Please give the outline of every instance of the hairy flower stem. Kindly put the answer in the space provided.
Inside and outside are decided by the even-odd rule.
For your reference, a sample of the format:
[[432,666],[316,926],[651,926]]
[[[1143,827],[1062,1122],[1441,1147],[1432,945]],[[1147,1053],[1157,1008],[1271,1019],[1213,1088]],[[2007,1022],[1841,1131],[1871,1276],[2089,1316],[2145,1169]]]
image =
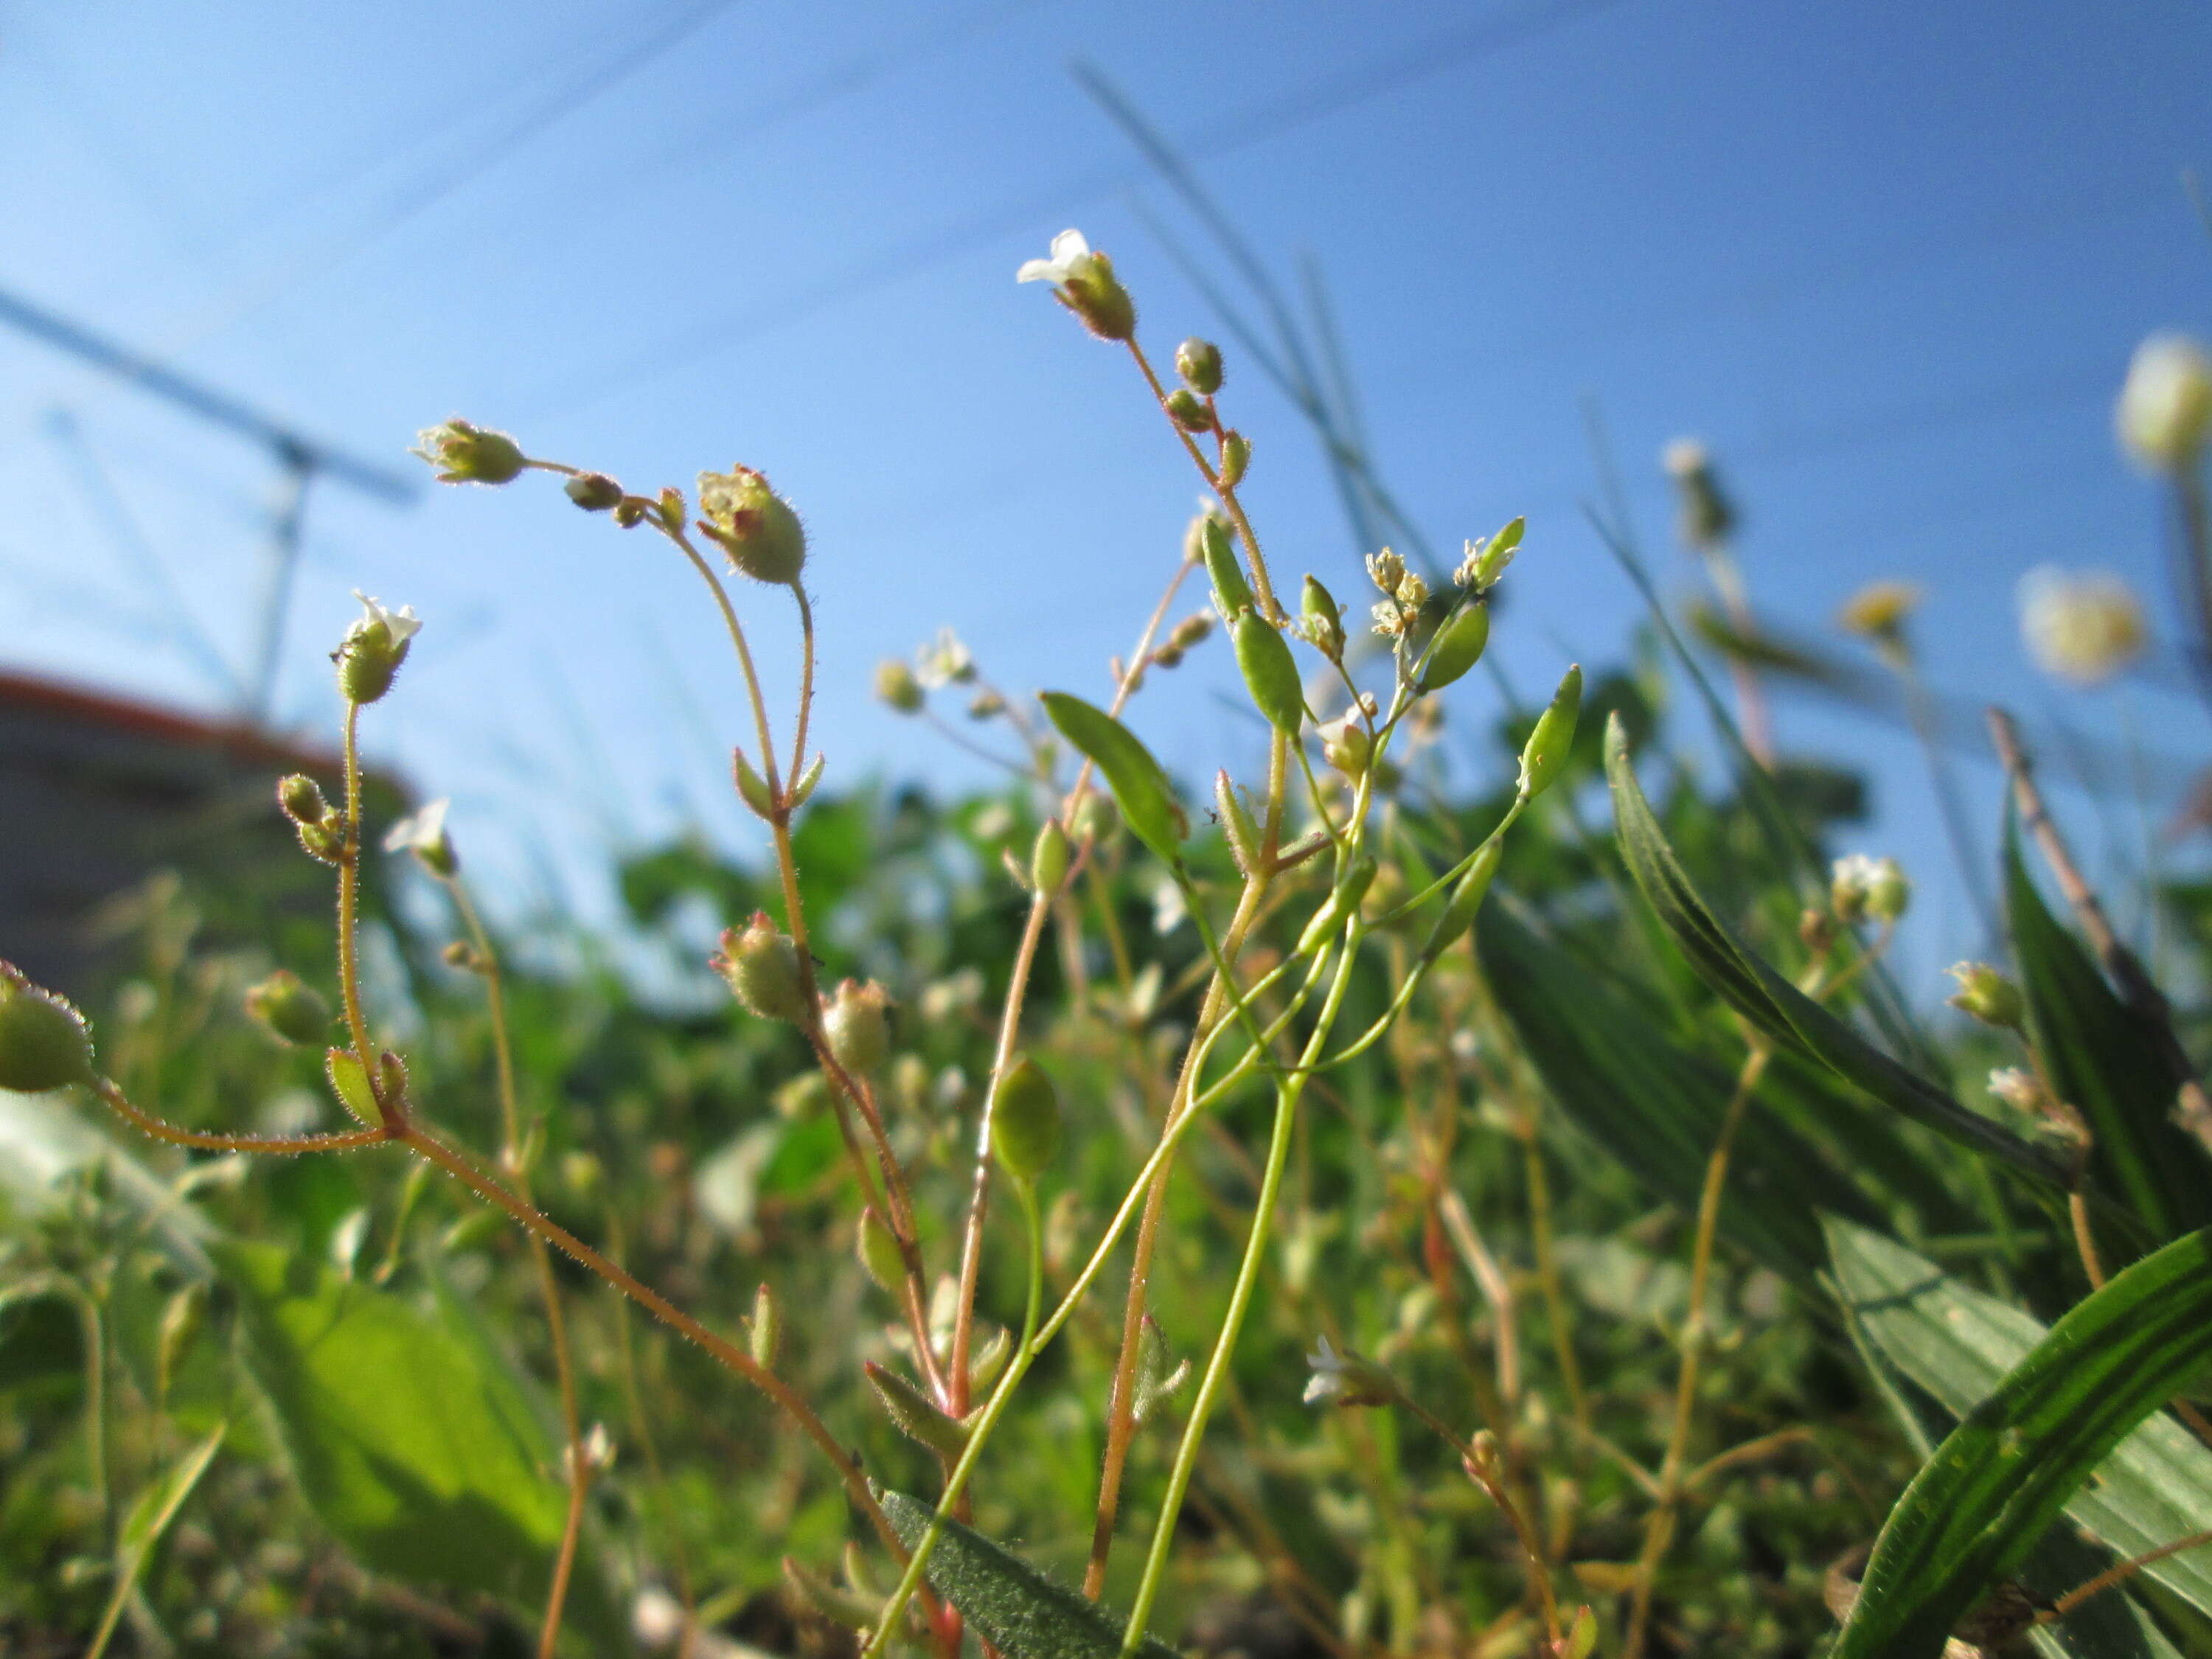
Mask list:
[[345,808],[345,833],[338,866],[337,933],[337,960],[343,1016],[359,1061],[372,1081],[379,1075],[376,1059],[372,1052],[360,994],[356,921],[361,845],[362,776],[358,744],[359,704],[348,702],[343,725],[343,761]]
[[[563,1421],[568,1496],[563,1533],[541,1628],[538,1659],[553,1659],[580,1534],[582,1516],[594,1470],[585,1453],[577,1389],[561,1297],[548,1244],[537,1233],[526,1233],[554,1358]],[[469,939],[476,969],[484,981],[494,1053],[502,1138],[500,1164],[521,1199],[532,1201],[525,1160],[501,960],[458,872],[441,876]]]
[[1660,1473],[1658,1501],[1647,1525],[1645,1546],[1637,1567],[1629,1624],[1622,1649],[1623,1659],[1639,1659],[1646,1640],[1656,1572],[1672,1541],[1685,1486],[1686,1462],[1703,1351],[1708,1335],[1706,1316],[1709,1278],[1733,1141],[1772,1053],[1768,1039],[1755,1036],[1744,1062],[1707,1168],[1697,1214],[1689,1289],[1689,1304],[1681,1335],[1681,1353],[1672,1427]]
[[1192,435],[1167,411],[1167,392],[1138,342],[1132,337],[1127,343],[1130,353],[1182,445],[1209,486],[1216,491],[1244,544],[1253,568],[1255,592],[1262,614],[1271,620],[1279,620],[1283,614],[1261,547],[1233,485],[1224,483],[1218,469],[1207,459]]

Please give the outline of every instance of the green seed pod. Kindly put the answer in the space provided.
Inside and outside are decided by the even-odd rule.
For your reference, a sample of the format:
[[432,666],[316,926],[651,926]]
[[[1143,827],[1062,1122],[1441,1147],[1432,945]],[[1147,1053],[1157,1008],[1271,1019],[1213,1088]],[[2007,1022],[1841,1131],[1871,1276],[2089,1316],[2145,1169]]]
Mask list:
[[0,1089],[27,1093],[43,1092],[74,1084],[89,1085],[96,1080],[93,1046],[87,1023],[67,1000],[33,985],[5,963],[0,963]]
[[511,437],[456,418],[420,433],[421,447],[411,453],[440,468],[439,481],[452,483],[471,482],[498,485],[512,482],[525,468],[526,457]]
[[726,929],[721,937],[722,952],[710,958],[709,966],[728,983],[739,1005],[759,1018],[802,1024],[809,1012],[797,951],[792,939],[777,930],[765,912],[757,912],[743,933]]
[[1472,862],[1455,885],[1420,953],[1423,963],[1432,963],[1471,928],[1502,859],[1503,837],[1494,836],[1478,850]]
[[773,1370],[779,1356],[781,1328],[780,1308],[771,1288],[764,1282],[757,1287],[753,1312],[747,1324],[746,1335],[750,1357],[764,1370]]
[[1420,688],[1425,693],[1439,690],[1459,679],[1478,662],[1487,642],[1490,629],[1488,605],[1477,601],[1464,605],[1443,624],[1429,654]]
[[897,712],[909,714],[920,712],[925,705],[927,694],[907,664],[899,659],[888,659],[880,663],[876,670],[874,689],[876,696]]
[[885,1292],[896,1294],[905,1281],[905,1261],[895,1235],[872,1206],[865,1206],[859,1220],[856,1238],[856,1251],[860,1262],[872,1281]]
[[1194,336],[1185,340],[1176,349],[1176,368],[1187,386],[1196,394],[1209,398],[1218,392],[1224,381],[1223,358],[1217,345]]
[[722,548],[737,571],[771,586],[795,583],[806,557],[805,533],[796,511],[772,490],[763,473],[739,465],[726,475],[703,471],[699,477],[700,531]]
[[1011,1176],[1025,1184],[1031,1182],[1050,1164],[1059,1148],[1062,1119],[1056,1090],[1048,1074],[1026,1055],[1016,1060],[999,1081],[991,1103],[991,1137],[994,1152]]
[[1208,515],[1200,520],[1203,558],[1213,585],[1215,603],[1225,621],[1232,622],[1238,612],[1254,605],[1254,597],[1236,553],[1226,526],[1218,519]]
[[1341,620],[1341,610],[1324,585],[1310,574],[1305,577],[1301,597],[1301,610],[1306,638],[1332,662],[1340,659],[1346,640]]
[[587,512],[602,512],[612,510],[624,499],[624,492],[617,482],[604,474],[586,473],[568,479],[563,487],[564,492],[578,507]]
[[289,819],[298,825],[320,825],[331,818],[331,808],[316,781],[305,774],[293,774],[281,780],[276,791],[280,808]]
[[1302,955],[1316,948],[1343,925],[1358,909],[1376,878],[1379,867],[1371,855],[1362,854],[1347,867],[1335,889],[1302,932],[1295,950]]
[[1237,866],[1248,878],[1257,872],[1262,852],[1262,836],[1260,825],[1243,802],[1224,769],[1218,772],[1215,793],[1217,807],[1224,833]]
[[849,978],[841,983],[823,1013],[823,1035],[836,1060],[856,1079],[873,1076],[882,1066],[889,1052],[888,993],[873,980],[863,985]]
[[1066,878],[1070,864],[1072,848],[1066,834],[1056,819],[1048,819],[1035,839],[1029,877],[1033,890],[1049,896],[1057,894]]
[[1571,666],[1545,713],[1540,716],[1525,746],[1522,757],[1518,793],[1524,799],[1534,799],[1556,778],[1570,751],[1575,732],[1583,684],[1583,673],[1578,665]]
[[1303,687],[1295,660],[1280,632],[1253,610],[1245,610],[1237,615],[1231,629],[1235,652],[1249,691],[1260,713],[1279,731],[1295,737],[1304,720]]
[[902,1376],[878,1364],[868,1361],[864,1367],[865,1374],[880,1403],[897,1429],[940,1456],[957,1459],[965,1449],[970,1434],[966,1425],[939,1408],[921,1390]]
[[767,784],[750,763],[742,748],[732,748],[732,769],[736,788],[744,804],[764,821],[773,821],[775,811],[774,798]]
[[1167,396],[1164,404],[1170,416],[1185,431],[1197,433],[1210,430],[1213,424],[1213,416],[1204,402],[1187,387],[1179,387]]
[[1249,470],[1252,451],[1251,441],[1239,432],[1232,429],[1223,434],[1218,474],[1222,488],[1233,490],[1242,483]]
[[325,1042],[333,1017],[329,1002],[288,969],[279,969],[244,994],[245,1010],[288,1044],[314,1045]]
[[1526,521],[1525,516],[1514,519],[1483,547],[1477,558],[1471,584],[1478,593],[1486,592],[1496,584],[1513,559],[1525,533]]
[[1110,842],[1121,826],[1121,815],[1112,798],[1103,791],[1094,790],[1086,794],[1076,813],[1073,828],[1077,841],[1089,841],[1095,847],[1103,848]]

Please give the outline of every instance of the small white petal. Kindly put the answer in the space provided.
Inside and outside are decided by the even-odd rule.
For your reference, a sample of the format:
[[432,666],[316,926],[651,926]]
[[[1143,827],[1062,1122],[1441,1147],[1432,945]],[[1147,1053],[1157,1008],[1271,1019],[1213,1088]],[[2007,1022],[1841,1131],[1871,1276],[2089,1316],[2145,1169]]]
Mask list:
[[1032,258],[1020,266],[1017,275],[1017,283],[1040,281],[1058,282],[1062,275],[1060,269],[1049,259]]
[[1068,228],[1055,236],[1051,246],[1053,261],[1063,267],[1072,266],[1079,260],[1089,258],[1093,252],[1083,234],[1079,229]]

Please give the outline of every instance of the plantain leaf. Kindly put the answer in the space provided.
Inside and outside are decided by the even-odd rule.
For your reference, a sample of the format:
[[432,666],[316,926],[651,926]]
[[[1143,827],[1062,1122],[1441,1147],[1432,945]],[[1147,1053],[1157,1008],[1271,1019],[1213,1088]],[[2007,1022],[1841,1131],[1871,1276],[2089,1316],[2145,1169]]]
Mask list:
[[1100,769],[1131,831],[1161,859],[1173,866],[1180,862],[1179,843],[1188,835],[1188,823],[1163,769],[1147,748],[1114,716],[1068,693],[1046,691],[1039,696],[1053,724],[1081,752]]
[[[2212,1229],[2185,1237],[2119,1274],[2045,1331],[2027,1315],[1961,1286],[1922,1257],[1847,1222],[1828,1222],[1833,1264],[1844,1300],[1856,1322],[1890,1362],[1960,1419],[1893,1509],[1865,1574],[1859,1603],[1835,1651],[1836,1659],[1932,1659],[1960,1616],[1993,1580],[2014,1571],[2062,1510],[2108,1546],[2132,1556],[2212,1525],[2212,1455],[2156,1408],[2212,1365]],[[2212,1551],[2196,1551],[2153,1564],[2145,1573],[2201,1607],[2212,1607]]]
[[1881,1052],[1739,942],[1717,919],[1682,870],[1638,785],[1627,754],[1626,734],[1617,718],[1607,724],[1606,763],[1615,807],[1618,840],[1636,884],[1680,950],[1706,983],[1757,1028],[1790,1048],[1814,1058],[1873,1098],[1973,1150],[1996,1158],[2056,1193],[2068,1188],[2068,1172],[2057,1159],[1962,1105],[1952,1095]]
[[2078,939],[2051,914],[2024,866],[2015,836],[2008,832],[2004,854],[2006,910],[2035,1042],[2058,1097],[2081,1112],[2092,1134],[2091,1167],[2101,1188],[2125,1203],[2160,1243],[2212,1222],[2212,1169],[2200,1144],[2171,1120],[2178,1084],[2164,1060],[2157,1030],[2148,1018],[2120,1000]]
[[[1735,1082],[1729,1073],[1680,1048],[1642,1008],[1498,905],[1490,909],[1477,933],[1478,949],[1492,992],[1550,1093],[1576,1125],[1657,1196],[1694,1212]],[[1873,1221],[1873,1208],[1850,1182],[1786,1124],[1755,1104],[1741,1122],[1718,1222],[1723,1236],[1801,1287],[1812,1285],[1827,1253],[1816,1216],[1822,1209]]]
[[328,1267],[267,1245],[240,1243],[219,1247],[225,1279],[240,1291],[250,1366],[271,1401],[304,1496],[325,1526],[372,1568],[411,1582],[497,1595],[533,1607],[542,1598],[564,1519],[565,1502],[550,1476],[556,1456],[513,1376],[494,1364],[483,1344],[471,1343],[410,1301],[343,1279]]
[[[1127,1626],[1095,1603],[1050,1579],[994,1542],[949,1517],[945,1522],[926,1570],[931,1585],[953,1604],[984,1639],[1011,1659],[1118,1659]],[[895,1491],[884,1491],[880,1498],[891,1524],[908,1549],[915,1548],[935,1513],[932,1506]],[[1174,1650],[1156,1638],[1146,1638],[1137,1650],[1146,1659],[1177,1659]]]

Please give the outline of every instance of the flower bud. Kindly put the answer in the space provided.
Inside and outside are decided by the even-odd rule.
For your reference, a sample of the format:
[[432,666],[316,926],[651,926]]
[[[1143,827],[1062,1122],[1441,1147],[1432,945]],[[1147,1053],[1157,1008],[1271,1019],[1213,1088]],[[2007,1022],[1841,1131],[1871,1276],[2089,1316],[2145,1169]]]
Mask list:
[[2113,573],[2097,571],[2069,572],[2047,565],[2030,569],[2018,586],[2022,632],[2031,654],[2040,669],[2082,686],[2096,684],[2124,669],[2143,652],[2148,635],[2142,609],[2125,581]]
[[1218,772],[1215,793],[1218,817],[1232,856],[1240,872],[1249,878],[1257,872],[1262,851],[1261,830],[1253,814],[1243,801],[1225,769]]
[[1219,483],[1224,489],[1235,489],[1243,480],[1249,470],[1252,450],[1251,441],[1239,432],[1232,429],[1224,433],[1218,469]]
[[1357,709],[1320,727],[1325,762],[1348,779],[1356,781],[1366,774],[1371,760],[1372,739]]
[[1380,592],[1395,599],[1399,596],[1407,573],[1403,558],[1387,547],[1366,559],[1366,569],[1371,580]]
[[1120,829],[1120,814],[1112,799],[1102,789],[1094,788],[1085,797],[1077,811],[1072,829],[1075,840],[1089,842],[1096,847],[1104,848]]
[[1893,923],[1901,918],[1910,902],[1911,884],[1896,859],[1887,857],[1877,860],[1866,891],[1866,913],[1878,923]]
[[926,704],[926,693],[910,668],[900,659],[887,659],[879,663],[875,673],[874,690],[876,696],[896,712],[908,715],[920,712]]
[[419,434],[421,447],[411,453],[442,470],[437,475],[441,483],[473,482],[498,486],[513,481],[526,467],[526,457],[511,437],[456,418]]
[[880,1404],[900,1431],[944,1458],[957,1459],[964,1450],[970,1435],[966,1425],[939,1408],[923,1392],[904,1376],[873,1361],[864,1364],[865,1373]]
[[1565,763],[1575,733],[1583,678],[1579,665],[1571,665],[1547,709],[1540,718],[1524,748],[1521,763],[1519,793],[1525,799],[1533,799],[1550,785]]
[[1300,729],[1304,718],[1302,682],[1290,647],[1279,631],[1251,608],[1237,613],[1231,629],[1238,665],[1255,707],[1276,730],[1294,737]]
[[856,1079],[873,1076],[882,1066],[889,1051],[888,992],[873,980],[863,985],[849,978],[841,982],[823,1013],[823,1035],[831,1053],[840,1065]]
[[1207,515],[1194,522],[1200,538],[1203,559],[1213,585],[1214,600],[1224,620],[1232,623],[1239,611],[1252,606],[1255,603],[1226,526],[1221,520]]
[[651,507],[651,504],[637,497],[625,497],[613,507],[613,519],[617,526],[625,530],[630,529],[643,522]]
[[1518,516],[1486,543],[1467,543],[1464,561],[1454,577],[1456,583],[1482,594],[1496,585],[1514,558],[1525,532],[1525,516]]
[[1194,337],[1186,339],[1177,349],[1175,361],[1178,374],[1192,391],[1201,397],[1212,397],[1220,390],[1224,379],[1222,356],[1218,347],[1211,342]]
[[328,1001],[288,969],[279,969],[244,994],[245,1010],[289,1045],[321,1045],[328,1036],[333,1016]]
[[1961,962],[1947,970],[1957,980],[1960,989],[1948,1002],[1983,1023],[2001,1029],[2021,1029],[2025,1019],[2026,1004],[2020,988],[1995,967],[1984,963]]
[[863,1208],[857,1228],[855,1253],[872,1281],[885,1292],[896,1294],[905,1281],[905,1260],[896,1237],[872,1205]]
[[1332,662],[1340,659],[1344,647],[1345,635],[1341,620],[1341,610],[1323,584],[1310,574],[1305,577],[1301,595],[1301,611],[1305,637]]
[[297,825],[320,825],[331,817],[331,809],[317,781],[305,774],[292,774],[281,780],[276,791],[280,809]]
[[1841,627],[1878,645],[1895,647],[1903,643],[1905,623],[1922,602],[1923,592],[1917,583],[1885,579],[1863,586],[1846,602],[1838,615]]
[[1200,433],[1210,430],[1213,424],[1213,416],[1204,402],[1187,387],[1178,387],[1168,395],[1164,401],[1166,411],[1180,428],[1188,432]]
[[1734,527],[1736,514],[1723,490],[1705,447],[1694,440],[1682,439],[1669,444],[1664,453],[1664,466],[1676,482],[1680,500],[1678,533],[1686,545],[1698,551],[1710,551],[1723,545]]
[[739,465],[726,475],[703,471],[699,475],[700,530],[723,549],[733,567],[746,576],[773,585],[793,584],[801,572],[806,555],[805,530],[794,509],[772,490],[763,473]]
[[1850,926],[1869,919],[1881,922],[1893,922],[1902,915],[1910,900],[1911,884],[1894,858],[1875,859],[1856,853],[1834,861],[1830,894],[1831,907],[1838,921]]
[[412,637],[422,626],[408,606],[392,612],[356,589],[354,597],[364,606],[364,616],[351,623],[336,654],[339,689],[349,703],[357,706],[373,703],[384,696],[410,648]]
[[592,513],[610,511],[620,504],[624,497],[624,491],[616,480],[600,473],[586,473],[567,479],[563,491],[580,509]]
[[1210,613],[1200,611],[1182,619],[1170,632],[1170,642],[1179,650],[1188,650],[1204,641],[1212,631],[1214,622]]
[[1490,629],[1488,604],[1477,600],[1463,605],[1443,623],[1428,655],[1419,686],[1424,692],[1436,691],[1458,680],[1478,662],[1486,645]]
[[2160,334],[2147,338],[2135,353],[2116,410],[2116,422],[2123,447],[2145,470],[2180,474],[2195,465],[2212,434],[2212,362],[2195,341],[2177,334]]
[[740,1006],[758,1018],[803,1024],[808,1011],[797,950],[789,936],[777,930],[765,912],[757,910],[743,933],[726,929],[721,937],[722,951],[709,959],[709,967],[726,981]]
[[732,774],[737,791],[744,805],[763,821],[773,822],[775,811],[775,799],[766,782],[750,763],[742,747],[732,747]]
[[1032,1182],[1050,1164],[1058,1149],[1061,1134],[1060,1110],[1056,1090],[1048,1074],[1033,1060],[1024,1056],[1017,1059],[998,1082],[991,1103],[991,1137],[994,1153],[1012,1178],[1025,1184]]
[[27,1093],[42,1092],[75,1084],[89,1085],[96,1079],[93,1045],[87,1024],[80,1013],[63,998],[33,986],[9,965],[0,963],[0,1089]]
[[781,1327],[780,1307],[769,1285],[763,1282],[757,1287],[753,1311],[746,1328],[748,1352],[754,1362],[765,1370],[773,1370],[780,1353]]
[[1029,878],[1034,891],[1049,896],[1056,895],[1067,878],[1072,850],[1068,836],[1057,819],[1048,819],[1040,830],[1033,846]]

